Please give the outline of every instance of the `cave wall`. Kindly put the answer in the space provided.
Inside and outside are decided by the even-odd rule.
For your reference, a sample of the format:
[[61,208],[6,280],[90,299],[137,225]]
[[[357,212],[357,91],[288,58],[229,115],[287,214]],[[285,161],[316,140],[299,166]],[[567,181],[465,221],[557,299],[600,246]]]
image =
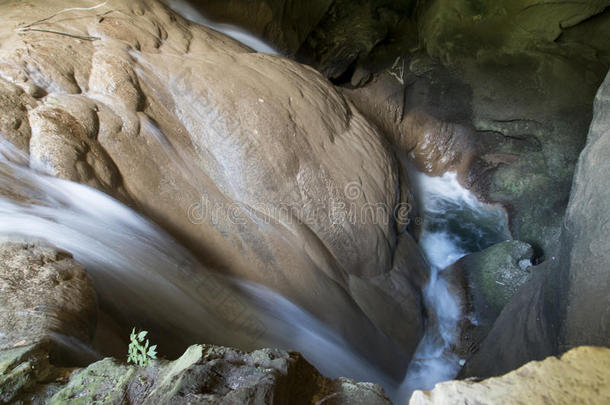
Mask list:
[[513,162],[492,166],[483,155],[471,174],[487,198],[504,204],[511,212],[514,237],[532,243],[549,258],[554,254],[559,238],[561,219],[566,206],[576,159],[584,144],[591,113],[591,101],[610,64],[608,57],[609,41],[602,43],[600,38],[610,39],[607,24],[601,23],[608,20],[608,1],[571,2],[563,1],[549,3],[541,1],[437,1],[428,2],[419,19],[420,40],[428,55],[441,61],[444,66],[454,71],[472,90],[472,124],[480,138],[502,135],[491,148],[493,154],[500,152],[516,156]]
[[578,161],[562,234],[560,259],[553,274],[560,297],[557,301],[561,314],[562,323],[560,329],[559,342],[561,350],[585,344],[604,346],[610,346],[610,255],[610,179],[607,175],[610,171],[610,82],[610,72],[596,95],[593,120],[588,134],[587,143]]
[[282,54],[312,66],[330,78],[340,80],[346,75],[348,80],[357,66],[368,60],[369,55],[373,50],[390,42],[406,32],[411,32],[406,37],[412,39],[416,37],[414,24],[411,18],[416,10],[417,0],[400,1],[396,0],[312,0],[307,2],[294,0],[186,0],[207,17],[217,21],[234,24],[244,28],[275,46]]
[[[513,236],[532,244],[542,259],[555,255],[576,160],[584,144],[591,113],[591,101],[610,64],[610,26],[607,0],[545,2],[541,0],[497,1],[485,0],[371,1],[313,1],[306,4],[283,0],[244,1],[190,0],[208,17],[240,25],[271,42],[287,55],[309,64],[343,87],[365,116],[378,125],[401,150],[421,155],[420,169],[430,168],[431,175],[447,170],[460,170],[462,181],[485,199],[501,203],[510,211]],[[442,151],[420,152],[422,128],[413,128],[410,111],[420,110],[439,121],[437,127],[460,125],[444,134],[433,134],[446,146]],[[465,163],[439,164],[439,155],[451,155]]]

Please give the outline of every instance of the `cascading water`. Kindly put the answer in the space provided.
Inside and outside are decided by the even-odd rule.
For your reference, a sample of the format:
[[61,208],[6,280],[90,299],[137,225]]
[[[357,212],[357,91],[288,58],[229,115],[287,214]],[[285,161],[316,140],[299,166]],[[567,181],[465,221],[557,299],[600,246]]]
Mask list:
[[[383,385],[392,396],[396,388],[394,383],[375,367],[356,353],[343,338],[309,314],[280,295],[262,286],[213,274],[202,266],[194,256],[160,228],[113,198],[87,186],[40,174],[28,167],[29,157],[4,140],[0,145],[0,237],[30,241],[43,241],[70,252],[85,266],[93,280],[104,310],[122,319],[125,324],[143,326],[155,332],[155,339],[161,348],[196,342],[207,342],[246,348],[256,348],[265,346],[290,348],[300,352],[323,373],[330,377],[346,376],[361,381],[372,381]],[[249,310],[237,321],[218,313],[218,300],[231,307],[229,300]],[[248,321],[256,321],[263,329],[253,329]]]
[[[88,270],[105,307],[128,323],[143,325],[169,340],[186,342],[199,340],[242,347],[267,345],[292,348],[300,352],[328,377],[346,376],[359,380],[380,383],[397,404],[405,401],[413,390],[431,388],[436,382],[453,378],[458,368],[458,358],[449,349],[456,341],[461,311],[440,272],[468,252],[479,250],[508,237],[502,212],[483,205],[458,183],[454,172],[435,178],[418,173],[411,174],[424,209],[424,221],[420,243],[431,265],[430,280],[424,291],[425,304],[432,315],[425,334],[410,365],[403,385],[399,388],[381,372],[353,351],[343,338],[282,296],[261,286],[208,272],[191,253],[160,228],[121,203],[90,187],[37,173],[28,167],[29,158],[7,142],[0,142],[0,236],[45,241],[72,253]],[[211,284],[224,291],[229,299],[241,301],[250,309],[251,315],[264,325],[265,336],[252,343],[252,330],[223,319],[206,296]]]
[[186,0],[166,0],[166,4],[174,11],[189,20],[198,24],[205,26],[228,36],[259,52],[273,54],[279,54],[278,51],[265,42],[242,29],[233,25],[217,23],[210,20],[203,15],[198,11]]
[[401,399],[406,402],[415,389],[431,389],[438,382],[453,379],[459,370],[459,357],[451,350],[459,337],[459,323],[464,315],[459,299],[452,293],[451,288],[442,275],[443,270],[467,254],[482,250],[494,244],[510,238],[503,209],[479,202],[474,195],[460,185],[455,172],[447,172],[439,177],[431,177],[410,168],[409,175],[420,204],[423,218],[422,231],[419,243],[427,258],[430,265],[430,279],[423,292],[425,305],[428,311],[429,319],[425,334],[409,366],[405,380],[401,388]]
[[[405,380],[400,387],[351,348],[348,342],[331,329],[282,296],[261,286],[221,276],[209,271],[185,248],[159,227],[118,201],[90,187],[40,174],[30,168],[28,157],[9,144],[0,142],[0,236],[44,241],[70,252],[88,269],[105,309],[124,324],[144,326],[176,345],[199,341],[242,347],[274,346],[298,350],[324,374],[330,377],[346,376],[357,380],[380,383],[397,404],[407,401],[413,389],[430,389],[436,382],[452,378],[457,371],[459,358],[450,351],[456,340],[462,312],[441,271],[464,255],[508,238],[503,212],[478,202],[467,190],[460,186],[453,172],[434,178],[416,172],[410,173],[423,208],[424,220],[420,243],[431,266],[430,280],[424,291],[424,302],[430,316],[426,332],[409,367]],[[261,52],[277,53],[268,45],[235,27],[211,23],[184,1],[170,1],[168,5],[188,19],[220,31]],[[246,322],[227,321],[207,295],[212,287],[227,299],[237,301],[247,308]],[[165,144],[168,155],[187,171],[188,164]],[[248,319],[257,321],[265,330],[261,337],[248,323]],[[164,145],[164,138],[159,134],[157,141]],[[151,126],[151,122],[143,121],[144,126]]]

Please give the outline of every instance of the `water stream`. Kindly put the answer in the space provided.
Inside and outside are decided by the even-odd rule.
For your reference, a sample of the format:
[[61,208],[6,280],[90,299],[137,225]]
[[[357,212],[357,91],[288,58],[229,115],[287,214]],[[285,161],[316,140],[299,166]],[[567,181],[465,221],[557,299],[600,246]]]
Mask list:
[[[300,352],[324,374],[330,377],[346,376],[361,381],[370,381],[382,384],[395,403],[406,403],[413,389],[430,389],[436,382],[453,378],[459,367],[459,358],[450,351],[458,336],[458,323],[463,312],[442,275],[442,271],[461,257],[508,238],[505,216],[501,210],[482,204],[458,182],[454,172],[435,178],[415,172],[410,173],[424,218],[420,244],[431,266],[430,280],[424,291],[424,300],[429,316],[425,334],[410,365],[403,383],[399,388],[373,365],[357,354],[341,336],[287,299],[261,286],[211,273],[186,249],[162,229],[120,202],[90,187],[43,175],[30,168],[28,157],[6,142],[0,142],[0,236],[37,241],[42,240],[70,252],[88,269],[105,309],[126,324],[138,324],[157,332],[170,343],[199,341],[241,347],[263,346],[291,348]],[[211,284],[229,299],[240,302],[265,331],[264,338],[253,343],[252,337],[257,325],[229,322],[205,296]],[[170,6],[185,17],[222,32],[259,51],[276,53],[270,46],[233,26],[213,24],[184,1],[170,1]]]
[[[160,348],[176,346],[183,348],[194,341],[245,348],[272,347],[289,348],[300,352],[324,374],[330,377],[346,376],[361,381],[373,381],[384,385],[392,395],[396,387],[377,367],[361,357],[339,334],[282,296],[262,286],[222,276],[209,271],[187,250],[162,229],[120,202],[101,192],[84,185],[40,174],[28,166],[29,158],[6,141],[0,141],[0,237],[36,242],[42,241],[72,253],[77,261],[84,265],[92,279],[104,310],[121,319],[125,325],[137,325],[153,331]],[[219,301],[223,308],[234,306],[247,308],[247,312],[233,321],[220,311]]]
[[187,0],[166,0],[166,4],[174,11],[189,20],[196,23],[207,27],[224,34],[253,49],[258,52],[273,54],[280,54],[272,46],[241,28],[232,25],[215,22],[206,17],[200,12]]
[[439,177],[431,177],[413,169],[407,164],[409,174],[423,217],[422,231],[419,243],[427,258],[430,265],[430,279],[423,292],[424,300],[429,316],[425,334],[409,366],[405,380],[400,390],[402,398],[409,398],[414,389],[432,389],[436,383],[452,379],[456,376],[460,366],[460,358],[451,350],[459,338],[459,322],[465,316],[462,304],[452,291],[451,287],[443,276],[443,270],[467,254],[479,251],[496,243],[510,239],[505,212],[501,208],[481,203],[473,194],[459,184],[456,172],[447,172]]

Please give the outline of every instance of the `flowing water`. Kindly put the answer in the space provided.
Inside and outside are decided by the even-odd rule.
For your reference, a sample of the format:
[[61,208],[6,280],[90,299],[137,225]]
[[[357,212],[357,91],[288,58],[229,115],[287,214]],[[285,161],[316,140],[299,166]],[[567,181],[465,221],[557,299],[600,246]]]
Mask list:
[[258,52],[273,54],[278,54],[278,51],[262,40],[240,28],[229,24],[224,24],[215,22],[207,18],[200,12],[187,0],[166,0],[166,4],[173,10],[188,20],[207,27],[224,34],[253,49]]
[[400,398],[409,398],[414,389],[431,389],[437,382],[449,380],[456,376],[460,366],[460,359],[452,350],[459,337],[459,322],[465,315],[460,301],[453,293],[451,287],[443,276],[443,270],[467,254],[479,251],[496,243],[510,239],[505,212],[500,208],[484,204],[478,201],[474,195],[459,184],[456,172],[447,172],[439,177],[431,177],[410,168],[408,173],[423,216],[422,232],[419,243],[427,258],[430,265],[430,279],[423,292],[425,305],[429,315],[426,331],[409,366],[405,380],[400,390]]
[[[509,238],[504,212],[483,204],[459,184],[453,172],[434,178],[415,172],[410,173],[424,218],[420,244],[431,266],[430,280],[424,291],[424,301],[429,317],[425,334],[408,369],[403,385],[399,387],[374,366],[359,356],[341,336],[287,299],[261,286],[211,273],[187,250],[162,229],[120,202],[90,187],[40,174],[29,167],[28,157],[6,142],[0,142],[0,236],[46,242],[72,253],[87,269],[92,278],[104,309],[127,325],[141,325],[163,336],[167,343],[200,341],[242,347],[287,347],[299,351],[324,374],[330,377],[346,376],[361,381],[381,383],[396,403],[406,403],[413,389],[430,389],[436,382],[453,378],[459,367],[459,359],[450,350],[456,342],[462,309],[442,275],[442,270],[463,256]],[[183,1],[170,1],[170,6],[185,17],[229,35],[258,51],[276,53],[272,48],[238,28],[212,23]],[[213,302],[206,297],[211,289],[248,310],[239,320],[228,321],[226,315],[218,312],[218,295]],[[257,333],[263,328],[264,337]]]
[[[113,198],[87,186],[43,175],[28,167],[28,157],[7,142],[0,141],[0,236],[14,240],[43,241],[72,253],[77,261],[84,265],[92,279],[104,310],[122,319],[124,324],[143,326],[154,332],[160,348],[195,342],[204,342],[241,347],[284,347],[299,351],[324,374],[330,377],[346,376],[361,381],[373,381],[386,386],[391,395],[395,387],[385,375],[351,349],[348,342],[331,329],[277,293],[258,285],[213,274],[204,268],[193,255],[159,227]],[[238,319],[219,312],[219,301],[225,307],[248,308]]]

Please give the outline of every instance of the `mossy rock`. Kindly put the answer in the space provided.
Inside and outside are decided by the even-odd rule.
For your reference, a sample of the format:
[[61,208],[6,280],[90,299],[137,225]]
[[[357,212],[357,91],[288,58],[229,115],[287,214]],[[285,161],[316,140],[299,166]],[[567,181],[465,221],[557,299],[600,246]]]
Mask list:
[[531,265],[531,259],[533,255],[533,249],[529,244],[519,241],[506,241],[492,246],[482,251],[464,257],[456,263],[463,273],[467,284],[469,302],[479,323],[485,325],[491,325],[511,298],[531,276],[529,269]]
[[47,351],[40,345],[28,345],[0,351],[0,403],[11,403],[16,401],[21,395],[30,390],[40,381],[45,380],[52,372]]

